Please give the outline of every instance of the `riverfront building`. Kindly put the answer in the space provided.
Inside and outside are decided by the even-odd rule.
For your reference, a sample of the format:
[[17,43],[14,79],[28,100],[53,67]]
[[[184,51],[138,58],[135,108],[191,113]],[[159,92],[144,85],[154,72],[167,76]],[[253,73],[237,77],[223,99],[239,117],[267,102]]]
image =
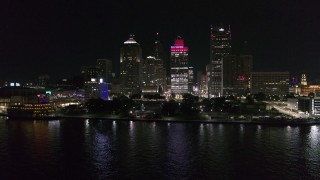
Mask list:
[[166,88],[166,72],[164,60],[164,55],[162,45],[158,39],[158,36],[155,42],[153,51],[152,56],[148,56],[147,58],[143,60],[143,70],[142,89],[142,93],[156,93],[163,94]]
[[211,25],[210,34],[210,61],[209,65],[207,69],[208,77],[208,93],[209,97],[216,97],[223,96],[223,57],[231,53],[231,32],[230,25],[227,30],[222,26],[216,27],[212,27]]
[[182,99],[182,94],[189,93],[189,77],[190,77],[188,61],[188,47],[184,46],[184,40],[180,37],[179,37],[175,40],[175,44],[171,47],[171,93],[175,94],[179,99],[180,95]]
[[250,76],[252,69],[252,55],[226,55],[223,60],[223,94],[226,95],[245,95],[249,92],[250,84]]
[[289,72],[252,72],[251,75],[251,94],[263,93],[267,95],[287,95],[289,92]]
[[121,47],[120,58],[120,85],[121,93],[125,95],[128,95],[137,94],[141,92],[140,86],[141,88],[142,72],[142,51],[140,46],[135,40],[133,35],[132,34],[128,40],[124,42],[123,46]]

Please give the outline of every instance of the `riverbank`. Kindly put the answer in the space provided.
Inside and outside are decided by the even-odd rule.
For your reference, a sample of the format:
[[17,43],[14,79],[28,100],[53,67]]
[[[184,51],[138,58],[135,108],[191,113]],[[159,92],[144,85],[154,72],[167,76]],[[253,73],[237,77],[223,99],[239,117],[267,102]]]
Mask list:
[[5,114],[0,114],[0,116],[5,116],[10,120],[50,120],[73,119],[77,119],[84,120],[88,119],[93,120],[119,121],[129,121],[152,122],[159,122],[182,123],[199,123],[222,124],[242,124],[265,125],[271,125],[292,126],[315,125],[320,125],[320,119],[277,119],[269,118],[249,120],[245,119],[232,119],[234,120],[226,119],[185,119],[182,117],[166,117],[155,119],[142,119],[123,117],[112,115],[108,116],[90,115],[63,115],[45,116],[29,118],[8,118],[7,115]]

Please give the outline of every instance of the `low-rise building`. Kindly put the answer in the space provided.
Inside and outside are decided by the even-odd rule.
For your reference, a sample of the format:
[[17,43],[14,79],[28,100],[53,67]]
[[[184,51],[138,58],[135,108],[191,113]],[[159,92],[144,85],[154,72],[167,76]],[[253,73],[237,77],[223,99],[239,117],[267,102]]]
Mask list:
[[289,92],[289,72],[252,72],[251,75],[251,94],[263,93],[267,95],[287,95]]

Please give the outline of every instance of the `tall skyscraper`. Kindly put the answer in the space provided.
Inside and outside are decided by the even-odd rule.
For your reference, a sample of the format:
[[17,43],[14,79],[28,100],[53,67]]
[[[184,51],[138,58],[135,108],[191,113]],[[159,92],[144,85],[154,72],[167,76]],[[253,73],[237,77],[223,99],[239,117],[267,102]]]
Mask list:
[[189,76],[188,55],[188,47],[184,46],[184,41],[181,37],[177,36],[179,37],[175,40],[175,42],[174,46],[171,46],[171,93],[175,93],[177,98],[182,98],[182,94],[189,93],[189,87],[188,89],[189,80]]
[[226,95],[245,95],[249,92],[250,86],[249,81],[250,83],[250,76],[252,69],[252,55],[241,55],[239,56],[231,54],[230,55],[226,55],[223,60],[223,94]]
[[124,43],[121,49],[120,56],[120,85],[121,93],[125,95],[128,95],[140,93],[140,89],[142,77],[142,51],[140,45],[134,40],[134,36],[130,34],[130,38],[126,41]]
[[153,56],[155,57],[156,63],[155,62],[156,68],[156,81],[155,81],[160,88],[161,88],[163,92],[166,91],[167,87],[166,84],[166,68],[164,50],[162,44],[159,39],[159,33],[157,33],[156,41],[155,42],[153,52],[154,53]]
[[142,71],[142,93],[158,93],[158,87],[156,82],[155,82],[157,74],[156,65],[156,58],[153,56],[149,56],[143,60]]
[[209,97],[215,97],[222,96],[223,94],[223,57],[231,53],[231,32],[230,25],[227,30],[222,26],[216,27],[212,27],[211,25],[210,34],[210,62],[208,68],[209,72],[207,72],[208,74],[208,93]]
[[107,59],[97,59],[97,66],[100,70],[101,71],[101,75],[105,82],[110,83],[111,83],[112,77],[112,61]]
[[142,93],[158,93],[162,94],[166,88],[166,70],[164,64],[164,58],[163,49],[161,44],[158,38],[158,32],[157,34],[157,38],[155,42],[152,54],[152,56],[148,56],[147,58],[143,60],[143,78],[142,83],[143,81]]

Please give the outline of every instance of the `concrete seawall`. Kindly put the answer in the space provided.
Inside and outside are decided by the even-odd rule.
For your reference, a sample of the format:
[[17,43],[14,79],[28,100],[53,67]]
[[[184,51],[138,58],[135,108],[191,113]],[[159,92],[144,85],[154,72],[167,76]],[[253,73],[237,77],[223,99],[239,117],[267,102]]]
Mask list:
[[[319,119],[313,120],[315,119],[280,119],[282,120],[276,119],[271,119],[273,118],[258,120],[251,121],[249,120],[239,120],[217,119],[205,120],[187,119],[183,119],[183,117],[177,117],[180,119],[170,117],[166,118],[156,119],[143,119],[129,118],[125,118],[113,116],[92,116],[88,115],[76,116],[58,115],[56,116],[45,116],[29,118],[8,118],[8,120],[51,120],[74,119],[79,119],[83,120],[87,119],[94,120],[119,121],[129,121],[152,122],[159,122],[182,123],[199,123],[222,124],[239,124],[266,125],[278,125],[285,126],[289,125],[291,126],[314,125],[318,125],[320,124],[320,120]],[[0,116],[8,116],[5,114],[0,114]]]

